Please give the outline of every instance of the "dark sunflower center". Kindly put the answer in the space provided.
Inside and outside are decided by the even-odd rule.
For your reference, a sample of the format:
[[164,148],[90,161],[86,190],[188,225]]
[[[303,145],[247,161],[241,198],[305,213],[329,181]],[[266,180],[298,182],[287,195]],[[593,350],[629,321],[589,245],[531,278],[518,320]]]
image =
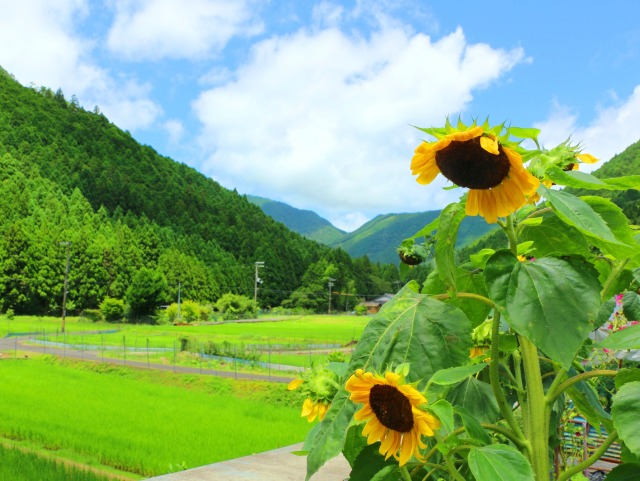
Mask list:
[[509,173],[510,166],[509,159],[500,146],[498,155],[491,154],[482,148],[480,144],[480,136],[467,141],[453,141],[450,145],[436,153],[436,164],[444,176],[459,186],[474,189],[487,189],[498,186]]
[[389,385],[375,385],[370,389],[369,401],[372,409],[380,423],[388,428],[402,433],[411,431],[413,427],[413,417],[410,400],[394,387]]

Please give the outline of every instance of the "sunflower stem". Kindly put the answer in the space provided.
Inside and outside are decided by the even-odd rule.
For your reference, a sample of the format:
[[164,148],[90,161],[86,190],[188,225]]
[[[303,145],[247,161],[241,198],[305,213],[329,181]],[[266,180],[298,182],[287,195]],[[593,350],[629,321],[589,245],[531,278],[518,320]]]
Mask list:
[[520,445],[525,447],[528,452],[530,447],[519,426],[513,414],[512,408],[507,401],[504,392],[500,386],[499,367],[499,339],[500,317],[500,312],[496,309],[494,312],[494,316],[492,324],[491,352],[490,371],[490,381],[500,412],[513,431],[516,438],[520,440]]
[[548,424],[546,420],[546,405],[541,373],[538,357],[537,348],[533,343],[523,336],[518,336],[523,363],[527,395],[527,409],[525,422],[526,436],[532,445],[529,459],[532,465],[536,481],[548,480],[549,476],[548,437]]
[[[445,461],[447,468],[453,479],[460,481],[465,481],[465,480],[456,468],[455,464],[448,453],[442,452],[442,455]],[[436,431],[435,436],[438,443],[444,446],[444,440]]]
[[511,213],[506,219],[506,223],[503,227],[509,241],[509,247],[513,253],[513,254],[517,256],[517,248],[518,244],[516,231],[514,225],[514,217]]
[[400,466],[400,472],[404,481],[412,481],[411,475],[410,474],[406,466],[402,465],[404,466]]

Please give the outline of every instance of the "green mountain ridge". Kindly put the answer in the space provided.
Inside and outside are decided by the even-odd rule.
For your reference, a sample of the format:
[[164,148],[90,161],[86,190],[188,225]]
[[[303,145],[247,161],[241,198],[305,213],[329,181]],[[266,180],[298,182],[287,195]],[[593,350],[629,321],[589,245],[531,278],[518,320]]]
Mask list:
[[[124,298],[130,285],[138,277],[161,280],[166,284],[158,294],[158,303],[175,300],[181,283],[183,299],[212,302],[228,291],[254,297],[254,262],[263,261],[259,301],[264,306],[278,306],[294,292],[314,282],[321,284],[327,268],[337,280],[335,289],[344,290],[349,282],[353,290],[363,297],[385,291],[397,277],[397,271],[383,269],[367,260],[352,259],[343,252],[304,238],[272,219],[236,191],[228,190],[190,167],[157,153],[152,147],[139,144],[129,133],[118,128],[96,109],[92,112],[84,110],[73,96],[68,101],[60,89],[55,92],[46,87],[34,88],[22,86],[4,71],[0,69],[0,310],[12,309],[17,313],[60,313],[65,260],[65,242],[70,242],[69,311],[97,307],[106,296]],[[316,305],[326,307],[326,301],[319,299]]]

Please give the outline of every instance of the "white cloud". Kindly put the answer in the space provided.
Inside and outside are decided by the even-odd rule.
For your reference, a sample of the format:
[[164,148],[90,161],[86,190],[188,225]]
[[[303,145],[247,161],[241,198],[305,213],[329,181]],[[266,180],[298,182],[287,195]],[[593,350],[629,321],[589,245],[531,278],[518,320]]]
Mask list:
[[107,44],[110,50],[128,59],[137,61],[145,59],[156,60],[164,58],[187,58],[191,59],[206,57],[220,51],[232,37],[241,35],[252,36],[262,31],[262,25],[255,17],[255,10],[252,0],[115,0],[115,19],[108,36]]
[[409,170],[410,159],[422,136],[409,125],[441,125],[447,115],[464,111],[472,99],[474,90],[486,87],[524,59],[523,51],[517,48],[507,51],[480,44],[468,44],[460,29],[435,42],[423,34],[416,34],[391,23],[385,23],[369,37],[349,36],[337,29],[301,30],[291,36],[270,38],[254,45],[248,61],[235,72],[234,80],[204,91],[193,104],[194,111],[202,123],[201,144],[211,154],[201,169],[224,185],[235,187],[240,191],[262,195],[326,213],[339,225],[338,218],[352,215],[364,219],[381,212],[437,209],[460,196],[459,192],[440,193],[439,189],[418,186]]
[[17,2],[3,2],[0,18],[0,44],[11,48],[0,48],[0,64],[22,83],[46,86],[54,90],[61,87],[67,99],[76,94],[81,105],[90,110],[97,104],[108,118],[122,128],[131,130],[150,127],[163,110],[149,98],[150,86],[140,84],[133,79],[121,78],[115,79],[109,71],[99,66],[92,56],[97,45],[79,33],[79,25],[91,13],[89,2],[85,0],[32,0]]
[[[616,154],[621,152],[633,143],[637,142],[639,136],[638,125],[640,125],[640,85],[637,85],[628,99],[619,101],[617,95],[613,94],[611,98],[616,100],[615,105],[599,109],[598,113],[594,120],[585,126],[578,125],[579,115],[567,107],[554,103],[551,114],[545,121],[537,123],[536,127],[542,130],[540,138],[547,148],[552,147],[570,137],[574,143],[580,143],[584,152],[590,153],[603,161],[608,161]],[[601,164],[584,165],[582,170],[589,171],[597,169]]]

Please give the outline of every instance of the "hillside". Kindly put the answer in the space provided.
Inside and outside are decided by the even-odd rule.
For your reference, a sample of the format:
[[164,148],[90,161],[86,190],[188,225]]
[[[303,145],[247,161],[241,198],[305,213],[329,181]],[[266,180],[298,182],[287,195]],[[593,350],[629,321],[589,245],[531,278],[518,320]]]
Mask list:
[[[441,211],[427,211],[429,212],[379,215],[353,232],[348,234],[341,240],[332,244],[333,247],[340,247],[355,257],[366,255],[374,262],[391,263],[398,264],[399,260],[396,250],[403,240],[412,236],[439,215]],[[461,247],[477,239],[496,227],[486,223],[482,217],[467,217],[462,222],[458,235],[457,247]]]
[[345,232],[335,227],[331,223],[314,212],[309,210],[298,209],[285,203],[272,200],[257,196],[247,195],[247,200],[252,203],[259,206],[263,212],[275,220],[282,223],[291,230],[300,234],[309,239],[328,245],[334,244],[344,236]]
[[332,255],[335,270],[346,273],[335,286],[341,290],[347,282],[354,282],[358,293],[369,295],[390,284],[392,278],[376,284],[369,278],[382,278],[375,265],[366,270],[354,268],[353,260],[287,229],[236,192],[227,189],[188,166],[158,154],[153,148],[139,144],[129,133],[118,128],[95,108],[91,113],[80,106],[74,96],[68,101],[60,90],[24,87],[0,68],[0,252],[0,309],[14,309],[16,313],[41,313],[60,312],[66,241],[70,243],[69,302],[73,309],[96,308],[105,296],[122,298],[137,275],[164,282],[162,294],[166,300],[176,299],[179,282],[183,298],[212,302],[227,291],[253,297],[255,261],[264,261],[260,299],[263,305],[276,306],[305,284],[308,270]]

